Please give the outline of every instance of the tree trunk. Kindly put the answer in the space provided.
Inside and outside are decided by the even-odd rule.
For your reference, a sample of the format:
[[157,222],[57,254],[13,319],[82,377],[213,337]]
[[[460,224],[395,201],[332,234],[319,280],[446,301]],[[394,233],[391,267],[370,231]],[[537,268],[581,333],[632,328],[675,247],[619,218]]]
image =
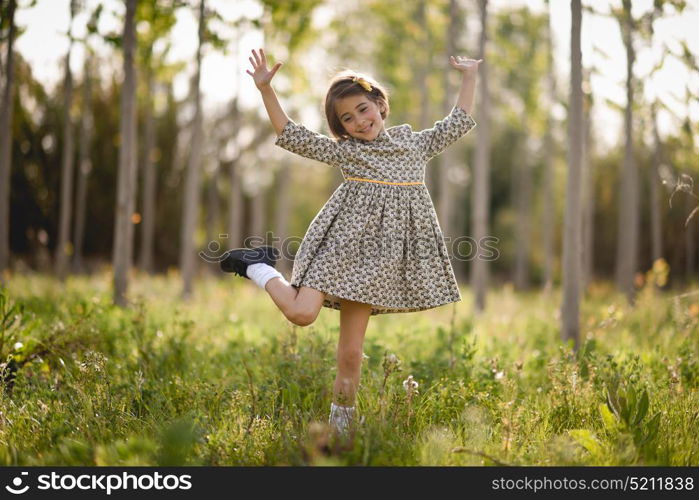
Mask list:
[[149,63],[147,68],[146,83],[146,107],[144,120],[145,138],[143,173],[141,236],[139,258],[139,267],[150,275],[153,271],[153,258],[156,206],[156,130],[154,112],[154,103],[153,94],[155,89],[153,71]]
[[[224,250],[242,247],[243,205],[241,181],[239,173],[240,168],[238,162],[241,152],[238,147],[235,152],[235,156],[230,159],[229,170],[229,186],[230,190],[228,200],[228,212],[227,241],[223,242]],[[239,101],[237,95],[231,103],[231,127],[237,138],[240,126],[240,113],[238,105]],[[239,78],[237,88],[240,89],[240,80]]]
[[[3,88],[5,81],[5,67],[3,55],[0,51],[0,95],[2,95]],[[3,15],[5,11],[5,0],[0,0],[0,17],[4,17]],[[4,24],[1,19],[0,20],[0,25]]]
[[202,116],[200,86],[202,47],[204,42],[205,22],[205,0],[200,0],[199,11],[199,38],[196,59],[196,72],[193,85],[194,94],[195,112],[192,135],[192,145],[187,170],[185,188],[183,219],[181,238],[181,246],[180,263],[183,280],[183,298],[187,299],[191,297],[196,260],[194,249],[194,239],[199,213],[200,187],[200,174],[202,150]]
[[528,160],[530,154],[525,149],[520,156],[520,161],[515,163],[515,178],[516,180],[514,188],[517,193],[516,228],[516,244],[514,282],[515,287],[520,290],[524,290],[528,288],[529,284],[529,245],[531,230],[530,231],[532,179],[531,166]]
[[242,239],[244,218],[243,207],[244,209],[241,180],[238,170],[240,169],[236,158],[231,161],[229,172],[230,180],[230,190],[228,219],[229,223],[228,230],[228,240],[226,243],[229,249],[242,247]]
[[[220,204],[218,188],[219,169],[217,167],[210,175],[206,187],[206,201],[205,228],[207,245],[212,242],[218,242],[220,231]],[[212,266],[206,268],[214,273],[219,271]]]
[[592,99],[588,96],[584,112],[584,135],[582,152],[583,190],[583,262],[582,285],[584,291],[591,281],[593,276],[594,265],[594,224],[595,188],[593,154],[593,141],[591,127]]
[[71,8],[71,18],[69,32],[69,45],[65,60],[63,115],[63,144],[59,225],[58,239],[56,250],[55,273],[60,280],[64,280],[67,274],[69,258],[72,252],[70,240],[70,224],[73,199],[74,155],[73,130],[71,112],[73,97],[73,87],[72,74],[70,66],[70,60],[73,43],[72,38],[72,29],[73,14]]
[[264,237],[265,230],[266,210],[265,211],[266,203],[266,196],[267,188],[262,186],[257,186],[257,192],[252,197],[252,204],[251,208],[252,212],[251,217],[251,235],[257,239]]
[[553,37],[551,25],[550,2],[547,2],[548,13],[547,38],[547,57],[548,63],[547,88],[550,106],[544,140],[544,149],[543,202],[542,236],[543,256],[543,287],[546,294],[550,293],[553,285],[554,263],[554,239],[555,205],[554,201],[555,147],[552,130],[557,126],[553,116],[553,107],[556,102],[556,89],[555,70],[553,62]]
[[662,160],[662,145],[658,130],[656,117],[657,107],[654,102],[651,109],[651,113],[654,141],[653,163],[650,170],[649,180],[650,190],[650,214],[652,246],[652,258],[653,262],[663,258],[662,245],[662,224],[659,183],[661,182],[659,171]]
[[582,18],[581,0],[571,0],[572,17],[571,36],[571,83],[569,127],[569,137],[570,151],[568,160],[569,168],[566,189],[566,206],[564,226],[563,261],[563,301],[561,310],[562,328],[562,337],[564,341],[573,340],[574,348],[578,349],[580,332],[579,321],[580,281],[581,263],[581,231],[580,190],[583,137],[583,126],[582,107],[583,103],[582,84],[581,29]]
[[470,280],[474,295],[474,309],[477,314],[485,310],[488,278],[488,269],[487,262],[481,254],[480,249],[481,243],[488,233],[490,183],[489,177],[490,161],[490,98],[488,84],[488,61],[485,56],[487,43],[487,0],[480,0],[481,30],[479,45],[479,57],[484,59],[479,68],[480,94],[480,110],[478,116],[478,139],[476,143],[472,198],[472,221],[471,226],[477,247],[476,256],[472,263]]
[[126,0],[126,11],[123,36],[124,58],[124,79],[121,97],[120,140],[117,203],[115,221],[113,255],[114,283],[114,295],[113,300],[116,305],[123,306],[127,304],[126,294],[128,286],[128,275],[132,258],[133,229],[132,218],[135,204],[136,176],[136,72],[134,64],[134,55],[136,47],[136,38],[134,20],[137,0]]
[[90,152],[92,138],[93,118],[91,108],[91,56],[86,46],[86,55],[84,63],[83,88],[83,107],[82,111],[79,153],[79,167],[76,198],[76,205],[74,221],[74,236],[73,271],[77,273],[83,271],[83,251],[86,214],[87,188],[88,180],[92,167]]
[[0,135],[0,282],[4,282],[4,271],[9,268],[10,248],[10,188],[12,157],[12,123],[13,111],[14,63],[13,48],[16,31],[14,20],[16,5],[16,0],[9,0],[8,8],[9,28],[5,66],[5,79],[0,106],[0,130],[6,131]]
[[617,239],[616,270],[616,286],[626,295],[629,302],[633,302],[634,292],[634,276],[637,265],[639,222],[639,185],[637,168],[633,155],[633,68],[635,57],[632,35],[633,31],[633,25],[630,0],[623,0],[623,14],[624,18],[621,22],[622,36],[627,54],[627,76],[626,80],[627,102],[625,113],[625,151],[620,181],[621,187]]

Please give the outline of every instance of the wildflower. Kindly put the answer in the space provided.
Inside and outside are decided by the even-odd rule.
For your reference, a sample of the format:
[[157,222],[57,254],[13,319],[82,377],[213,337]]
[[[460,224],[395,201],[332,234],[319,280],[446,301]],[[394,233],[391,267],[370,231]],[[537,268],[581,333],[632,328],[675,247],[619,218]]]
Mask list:
[[406,391],[409,394],[407,395],[418,394],[418,390],[417,390],[419,386],[418,381],[414,380],[412,375],[409,375],[407,379],[403,381],[403,386]]
[[386,375],[387,375],[393,372],[398,371],[401,363],[398,357],[394,354],[385,354],[383,361],[383,368]]
[[408,424],[409,424],[413,412],[412,405],[412,400],[414,396],[418,394],[418,389],[419,385],[417,381],[413,379],[413,375],[409,375],[407,379],[403,381],[403,386],[406,391],[407,395],[408,411]]

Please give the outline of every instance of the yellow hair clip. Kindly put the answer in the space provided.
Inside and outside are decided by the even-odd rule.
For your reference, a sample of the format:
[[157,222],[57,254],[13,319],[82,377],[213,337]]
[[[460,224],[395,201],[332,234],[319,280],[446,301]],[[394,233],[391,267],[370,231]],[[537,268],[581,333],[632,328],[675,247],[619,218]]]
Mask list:
[[352,77],[353,82],[357,83],[364,88],[367,92],[371,92],[372,91],[372,87],[370,83],[364,79],[363,78],[354,76],[355,77]]

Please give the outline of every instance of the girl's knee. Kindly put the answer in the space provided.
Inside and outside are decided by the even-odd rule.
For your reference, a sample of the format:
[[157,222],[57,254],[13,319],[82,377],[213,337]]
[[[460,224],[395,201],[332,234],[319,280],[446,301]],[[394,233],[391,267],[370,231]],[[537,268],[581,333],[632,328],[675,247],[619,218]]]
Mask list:
[[287,315],[287,319],[296,325],[303,327],[311,325],[316,319],[318,315],[319,311],[316,311],[308,309],[300,309],[293,311]]

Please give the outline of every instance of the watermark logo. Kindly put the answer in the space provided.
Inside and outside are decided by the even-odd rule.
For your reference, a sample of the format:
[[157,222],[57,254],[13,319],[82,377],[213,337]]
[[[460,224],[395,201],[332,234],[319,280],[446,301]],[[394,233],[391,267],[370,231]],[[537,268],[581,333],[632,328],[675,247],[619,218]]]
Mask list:
[[[120,490],[128,491],[147,490],[191,490],[193,486],[191,474],[162,474],[158,472],[132,474],[126,471],[108,474],[85,474],[63,473],[53,471],[49,474],[41,474],[35,477],[35,483],[32,487],[33,491],[85,490],[102,491],[109,495]],[[21,495],[27,492],[30,488],[29,472],[24,471],[10,481],[11,484],[5,486],[6,491],[14,495]]]
[[[497,246],[500,240],[494,236],[488,236],[478,239],[468,236],[460,236],[456,238],[444,237],[441,232],[436,231],[428,235],[423,235],[410,239],[398,234],[378,236],[367,236],[351,240],[330,238],[321,242],[309,238],[308,244],[316,245],[318,254],[334,253],[338,258],[360,258],[416,260],[431,260],[436,256],[445,257],[457,261],[469,262],[475,260],[494,261],[499,258],[500,252]],[[253,236],[244,239],[240,248],[252,248],[263,245],[275,247],[279,252],[281,258],[293,261],[297,250],[303,242],[303,238],[295,236],[282,239],[268,231],[264,237]],[[218,234],[218,240],[210,241],[205,250],[199,252],[199,257],[209,263],[217,263],[226,258],[229,249],[220,240],[228,240],[228,234]]]
[[28,476],[28,472],[21,472],[20,476],[16,477],[12,480],[12,486],[9,485],[5,486],[6,490],[11,493],[17,495],[23,494],[28,491],[29,485],[22,486],[23,480],[22,476]]

